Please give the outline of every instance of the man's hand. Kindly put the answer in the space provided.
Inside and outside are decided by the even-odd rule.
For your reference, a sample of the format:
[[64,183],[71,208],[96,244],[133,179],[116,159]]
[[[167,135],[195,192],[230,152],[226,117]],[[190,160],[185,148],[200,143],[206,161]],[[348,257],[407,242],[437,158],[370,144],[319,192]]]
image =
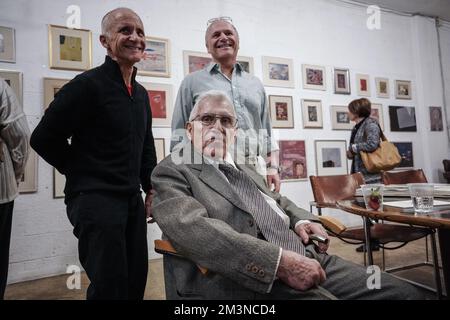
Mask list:
[[310,289],[312,287],[317,286],[321,283],[326,280],[326,276],[325,272],[320,265],[318,261],[309,258],[305,256],[300,255],[295,252],[287,250],[283,250],[277,273],[278,278],[292,288],[303,291]]
[[273,184],[274,186],[274,191],[278,193],[279,193],[281,184],[280,177],[277,171],[278,170],[268,168],[267,171],[268,175],[267,176],[267,184],[270,190],[273,190],[272,187]]
[[147,219],[151,219],[147,221],[150,223],[154,223],[155,221],[152,216],[151,207],[152,202],[155,191],[152,189],[146,194],[145,201],[145,207],[146,215]]
[[[295,231],[299,236],[302,240],[305,245],[309,242],[309,234],[316,234],[324,237],[329,240],[329,239],[328,235],[326,231],[321,224],[317,223],[302,223],[304,224],[299,224],[295,229]],[[321,253],[325,253],[328,249],[329,245],[329,241],[327,243],[323,243],[319,242],[318,245],[318,251]]]
[[352,151],[348,150],[347,149],[346,154],[348,159],[353,159],[354,157],[354,155]]

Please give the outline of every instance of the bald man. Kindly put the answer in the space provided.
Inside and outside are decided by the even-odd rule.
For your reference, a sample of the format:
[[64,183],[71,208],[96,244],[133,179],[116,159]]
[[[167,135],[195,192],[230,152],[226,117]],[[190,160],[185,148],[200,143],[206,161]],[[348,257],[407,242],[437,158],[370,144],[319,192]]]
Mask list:
[[[32,135],[31,145],[41,157],[66,176],[65,197],[68,217],[74,228],[74,235],[78,238],[79,258],[91,282],[87,292],[87,299],[143,299],[147,277],[148,259],[146,232],[146,216],[150,216],[151,186],[151,173],[156,164],[156,156],[151,126],[152,118],[147,90],[135,81],[136,72],[135,63],[141,60],[145,47],[145,36],[142,21],[136,13],[126,8],[118,8],[106,14],[102,21],[102,33],[99,40],[107,52],[104,64],[77,76],[59,91]],[[144,205],[141,195],[141,188],[147,195]]]

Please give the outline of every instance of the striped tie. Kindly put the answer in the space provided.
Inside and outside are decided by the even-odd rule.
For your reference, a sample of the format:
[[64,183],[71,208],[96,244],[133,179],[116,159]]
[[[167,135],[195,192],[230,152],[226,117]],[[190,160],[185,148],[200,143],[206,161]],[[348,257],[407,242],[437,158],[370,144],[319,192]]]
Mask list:
[[289,250],[294,251],[305,256],[305,248],[299,236],[293,231],[289,227],[283,220],[270,206],[264,198],[255,184],[244,172],[237,170],[232,166],[228,164],[219,164],[219,168],[225,175],[228,179],[234,191],[255,219],[256,223],[266,240],[283,248]]

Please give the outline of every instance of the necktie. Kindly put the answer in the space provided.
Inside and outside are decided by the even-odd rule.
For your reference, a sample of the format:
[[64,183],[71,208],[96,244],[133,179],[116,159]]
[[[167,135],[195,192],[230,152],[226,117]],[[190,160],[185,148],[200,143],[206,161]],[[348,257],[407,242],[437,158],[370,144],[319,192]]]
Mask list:
[[228,179],[234,191],[248,209],[266,240],[288,250],[294,251],[305,256],[305,248],[301,240],[294,231],[289,228],[278,214],[274,212],[264,198],[255,184],[244,172],[237,170],[232,166],[228,164],[219,164],[219,168],[225,175]]

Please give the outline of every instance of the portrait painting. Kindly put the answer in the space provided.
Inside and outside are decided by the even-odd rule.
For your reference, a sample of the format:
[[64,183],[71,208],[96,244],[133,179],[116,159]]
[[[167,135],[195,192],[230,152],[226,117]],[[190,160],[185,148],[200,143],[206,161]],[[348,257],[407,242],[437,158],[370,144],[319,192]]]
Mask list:
[[305,140],[282,140],[278,142],[280,150],[279,152],[280,156],[280,166],[281,170],[280,177],[282,181],[304,180],[307,179],[307,167],[306,163]]
[[411,99],[411,81],[397,80],[395,80],[395,90],[396,98],[399,99]]
[[401,159],[401,163],[395,168],[412,168],[414,167],[414,163],[413,146],[412,142],[392,142],[397,148],[402,160]]
[[152,113],[152,126],[157,127],[170,127],[172,119],[173,112],[172,93],[172,85],[168,84],[161,84],[141,82],[140,84],[146,88],[148,95],[151,109]]
[[333,175],[348,174],[348,168],[346,154],[346,149],[347,149],[345,140],[315,140],[316,162],[316,170],[318,176],[327,175]]
[[326,86],[325,67],[312,65],[302,64],[302,70],[303,88],[306,89],[322,90],[326,90]]
[[389,84],[389,80],[388,78],[384,78],[377,77],[375,80],[377,95],[378,98],[390,98]]
[[302,112],[303,124],[303,128],[323,128],[322,111],[322,105],[320,100],[302,99]]
[[369,83],[370,78],[369,75],[365,74],[356,74],[357,90],[357,94],[360,96],[370,96],[370,81]]
[[430,121],[430,130],[433,131],[443,131],[443,129],[442,108],[440,107],[435,106],[431,106],[429,107]]
[[293,101],[291,96],[287,96],[269,95],[269,102],[271,118],[273,128],[294,128],[293,107]]
[[0,62],[16,63],[15,62],[16,58],[15,39],[15,29],[3,26],[0,26]]
[[335,68],[334,71],[334,92],[337,94],[350,94],[350,80],[349,69]]
[[389,110],[390,126],[391,131],[406,132],[416,132],[417,130],[416,124],[415,109],[414,107],[398,106],[389,106]]
[[351,130],[353,127],[354,123],[350,121],[350,120],[348,112],[348,107],[346,106],[332,106],[330,107],[331,111],[332,129],[335,130]]
[[294,79],[293,60],[289,59],[274,57],[270,57],[262,56],[263,68],[263,83],[268,86],[283,87],[294,88]]
[[141,75],[156,77],[170,77],[170,54],[169,41],[168,39],[153,37],[146,37],[145,59],[143,59],[139,62],[134,65],[138,70],[138,74]]

